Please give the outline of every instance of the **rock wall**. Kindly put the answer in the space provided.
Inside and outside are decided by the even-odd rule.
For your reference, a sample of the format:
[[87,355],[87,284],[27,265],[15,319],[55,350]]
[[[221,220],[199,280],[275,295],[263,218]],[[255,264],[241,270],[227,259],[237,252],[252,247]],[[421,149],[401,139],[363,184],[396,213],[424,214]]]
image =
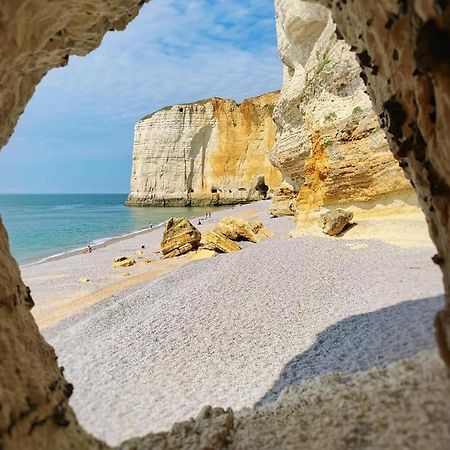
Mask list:
[[450,159],[450,129],[448,122],[450,115],[450,2],[446,0],[380,0],[376,2],[355,1],[321,0],[322,5],[330,7],[340,35],[347,41],[356,55],[362,70],[361,76],[364,81],[375,111],[379,115],[380,124],[387,136],[390,148],[408,178],[412,181],[428,223],[431,237],[439,250],[433,261],[443,270],[446,301],[444,309],[438,316],[436,322],[436,335],[442,357],[450,367]]
[[168,107],[142,119],[136,124],[131,182],[131,192],[127,201],[128,206],[173,206],[231,204],[261,199],[280,184],[282,174],[268,161],[267,152],[275,143],[275,125],[272,119],[274,105],[278,98],[278,91],[246,100],[240,105],[234,101],[214,98],[194,103]]
[[[68,402],[72,389],[58,366],[55,352],[43,339],[30,312],[33,303],[28,290],[21,280],[19,268],[10,253],[7,235],[0,220],[0,448],[4,450],[67,449],[98,449],[107,447],[89,436],[78,424]],[[78,0],[74,2],[39,0],[2,0],[0,6],[0,147],[6,144],[19,118],[37,85],[48,70],[68,64],[69,55],[85,55],[97,47],[108,30],[123,29],[138,13],[145,0]]]
[[[284,80],[280,98],[274,112],[274,119],[278,125],[277,142],[270,154],[271,161],[282,171],[284,178],[284,193],[280,191],[275,197],[273,212],[276,215],[296,212],[301,219],[307,212],[322,206],[353,205],[367,207],[369,203],[385,202],[393,198],[407,198],[414,191],[390,151],[384,133],[381,129],[362,80],[359,75],[361,70],[349,45],[337,37],[336,27],[327,8],[304,1],[276,0],[277,20],[277,31],[280,55],[284,66]],[[295,197],[297,201],[279,205]]]

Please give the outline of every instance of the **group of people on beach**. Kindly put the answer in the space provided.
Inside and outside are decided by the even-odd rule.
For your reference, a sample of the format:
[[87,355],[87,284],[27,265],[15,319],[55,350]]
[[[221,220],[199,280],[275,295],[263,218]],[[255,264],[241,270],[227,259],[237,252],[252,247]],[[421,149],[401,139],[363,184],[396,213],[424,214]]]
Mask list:
[[[198,221],[198,225],[202,225],[202,224],[201,220],[205,220],[209,218],[211,218],[211,212],[209,211],[207,211],[204,218],[199,218]],[[89,245],[87,245],[87,246],[83,251],[84,254],[88,254],[93,252],[95,250]],[[153,227],[153,226],[152,222],[149,222],[149,228],[152,229]],[[142,249],[146,248],[145,247],[144,244],[141,248]]]
[[205,220],[209,218],[211,218],[211,212],[207,211],[204,218],[199,218],[198,221],[197,225],[202,225],[202,224],[201,220]]

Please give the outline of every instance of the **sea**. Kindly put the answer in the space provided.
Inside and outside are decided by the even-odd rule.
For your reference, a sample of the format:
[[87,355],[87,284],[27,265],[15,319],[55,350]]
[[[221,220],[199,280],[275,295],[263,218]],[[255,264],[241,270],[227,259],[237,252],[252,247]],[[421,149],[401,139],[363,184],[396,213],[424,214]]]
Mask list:
[[41,194],[27,195],[15,194],[13,195],[0,195],[0,214],[9,236],[10,247],[13,255],[21,265],[43,261],[49,258],[80,250],[88,245],[96,245],[146,229],[160,225],[171,217],[196,217],[205,215],[212,208],[192,207],[124,207],[127,194]]

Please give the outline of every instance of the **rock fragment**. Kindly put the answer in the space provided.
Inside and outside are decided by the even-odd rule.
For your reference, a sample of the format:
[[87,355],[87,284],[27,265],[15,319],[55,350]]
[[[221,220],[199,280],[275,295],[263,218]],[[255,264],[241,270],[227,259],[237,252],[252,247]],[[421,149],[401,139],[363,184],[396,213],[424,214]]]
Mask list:
[[255,243],[259,241],[258,237],[250,224],[245,220],[241,218],[228,216],[219,221],[215,227],[213,231],[226,237],[234,241],[249,241]]
[[344,230],[348,225],[353,218],[353,213],[339,208],[333,212],[327,211],[321,214],[320,219],[320,224],[324,233],[331,236],[336,236]]
[[123,256],[116,259],[115,260],[113,264],[113,268],[129,267],[135,264],[135,260],[132,259],[124,256]]
[[206,232],[205,239],[205,248],[222,253],[228,253],[240,250],[241,248],[238,244],[227,237],[221,234],[214,231]]

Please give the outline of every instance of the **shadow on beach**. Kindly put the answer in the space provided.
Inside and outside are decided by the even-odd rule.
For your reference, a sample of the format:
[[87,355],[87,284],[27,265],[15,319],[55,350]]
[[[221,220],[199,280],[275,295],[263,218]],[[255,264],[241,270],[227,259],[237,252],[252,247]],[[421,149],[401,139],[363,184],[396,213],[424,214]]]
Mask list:
[[297,385],[318,376],[335,372],[353,372],[366,370],[377,367],[384,367],[391,363],[404,358],[410,357],[422,350],[434,348],[435,343],[433,322],[435,314],[443,306],[444,296],[439,296],[418,300],[411,300],[372,312],[349,317],[334,324],[318,334],[315,343],[307,350],[297,356],[287,363],[273,387],[255,404],[256,409],[277,400],[282,390],[289,386]]

